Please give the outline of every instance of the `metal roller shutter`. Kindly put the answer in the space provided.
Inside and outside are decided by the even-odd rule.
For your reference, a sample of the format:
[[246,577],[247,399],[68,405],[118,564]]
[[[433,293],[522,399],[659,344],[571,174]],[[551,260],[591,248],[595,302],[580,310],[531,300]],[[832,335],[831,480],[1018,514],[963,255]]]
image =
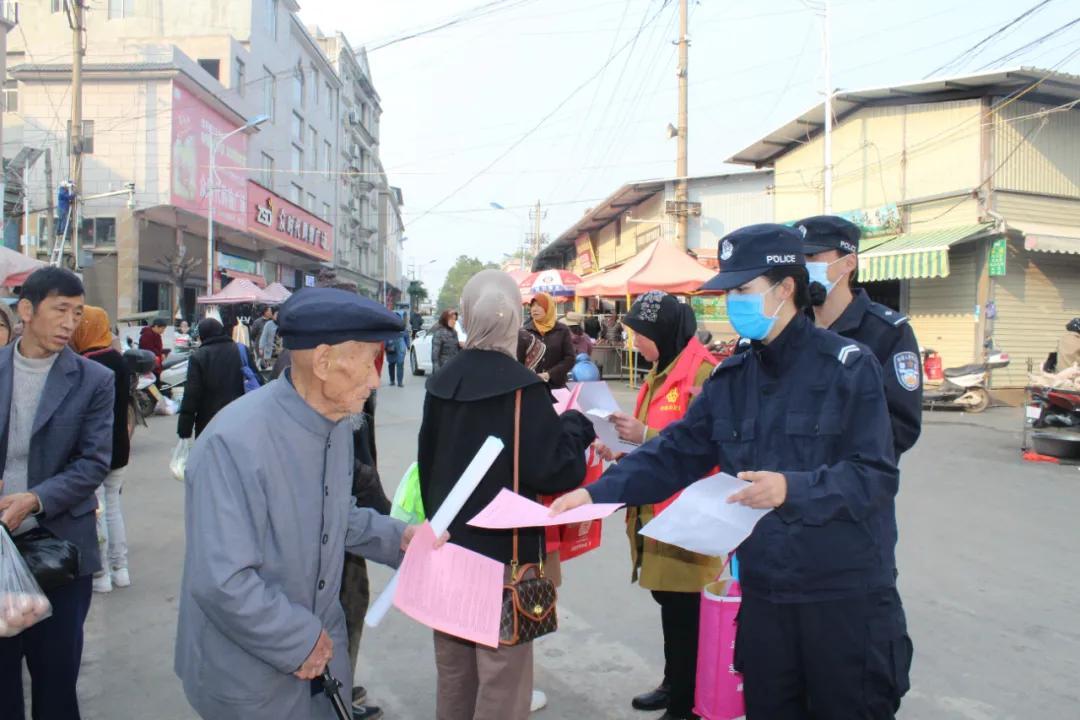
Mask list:
[[972,363],[976,327],[974,308],[976,295],[975,270],[975,249],[970,246],[961,246],[949,250],[949,276],[944,278],[909,280],[909,293],[908,312],[920,346],[936,350],[941,356],[945,368]]

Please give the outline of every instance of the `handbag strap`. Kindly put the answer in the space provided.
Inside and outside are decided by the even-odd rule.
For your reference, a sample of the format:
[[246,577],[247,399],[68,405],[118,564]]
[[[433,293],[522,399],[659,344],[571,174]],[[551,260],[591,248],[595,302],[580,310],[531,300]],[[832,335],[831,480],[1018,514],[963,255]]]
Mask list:
[[[522,396],[522,389],[516,390],[515,399],[514,438],[513,461],[513,487],[515,494],[519,494],[520,470],[520,431]],[[518,549],[519,537],[518,528],[513,528],[512,537],[513,550],[511,568],[511,580],[516,579],[518,564],[519,564]]]

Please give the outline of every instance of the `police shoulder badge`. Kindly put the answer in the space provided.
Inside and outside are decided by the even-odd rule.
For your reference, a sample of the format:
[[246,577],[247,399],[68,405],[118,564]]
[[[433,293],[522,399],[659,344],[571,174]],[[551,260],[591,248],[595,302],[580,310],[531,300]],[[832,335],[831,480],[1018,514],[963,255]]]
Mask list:
[[918,357],[915,352],[909,351],[905,351],[893,355],[893,361],[895,373],[900,386],[909,391],[915,391],[920,387],[921,379],[921,371]]
[[720,260],[724,261],[730,259],[733,253],[733,246],[730,240],[725,239],[722,243],[721,248]]

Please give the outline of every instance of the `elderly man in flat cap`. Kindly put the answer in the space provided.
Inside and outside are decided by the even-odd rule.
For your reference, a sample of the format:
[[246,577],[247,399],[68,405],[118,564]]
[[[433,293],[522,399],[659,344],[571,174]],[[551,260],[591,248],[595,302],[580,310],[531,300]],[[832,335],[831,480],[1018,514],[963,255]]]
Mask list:
[[327,667],[344,685],[340,692],[347,706],[352,700],[345,618],[338,598],[345,551],[393,566],[399,563],[413,530],[370,509],[357,509],[351,495],[353,468],[352,425],[346,419],[358,413],[380,380],[373,364],[384,340],[400,335],[404,326],[399,316],[357,295],[334,289],[304,289],[293,296],[280,308],[280,332],[292,358],[292,368],[278,379],[230,404],[215,417],[193,447],[187,468],[185,518],[187,549],[181,591],[175,666],[189,701],[202,718],[226,720],[311,719],[336,717],[329,701],[321,692],[321,675]]

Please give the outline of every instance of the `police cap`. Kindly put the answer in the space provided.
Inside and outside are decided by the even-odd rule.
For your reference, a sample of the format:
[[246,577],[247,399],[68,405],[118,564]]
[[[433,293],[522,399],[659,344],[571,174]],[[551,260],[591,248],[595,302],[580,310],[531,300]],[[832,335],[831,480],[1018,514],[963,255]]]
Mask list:
[[281,307],[279,313],[279,332],[287,349],[294,350],[311,349],[323,344],[334,345],[350,341],[380,342],[397,338],[404,329],[404,323],[400,316],[371,300],[343,290],[328,288],[305,288],[292,295]]
[[836,250],[846,254],[858,252],[861,230],[857,225],[839,216],[826,215],[803,218],[795,223],[795,228],[802,234],[804,254],[814,254],[831,250]]
[[745,227],[730,233],[721,240],[718,249],[720,273],[704,284],[700,290],[728,290],[736,288],[777,267],[805,265],[801,235],[792,228],[777,224],[757,224]]

